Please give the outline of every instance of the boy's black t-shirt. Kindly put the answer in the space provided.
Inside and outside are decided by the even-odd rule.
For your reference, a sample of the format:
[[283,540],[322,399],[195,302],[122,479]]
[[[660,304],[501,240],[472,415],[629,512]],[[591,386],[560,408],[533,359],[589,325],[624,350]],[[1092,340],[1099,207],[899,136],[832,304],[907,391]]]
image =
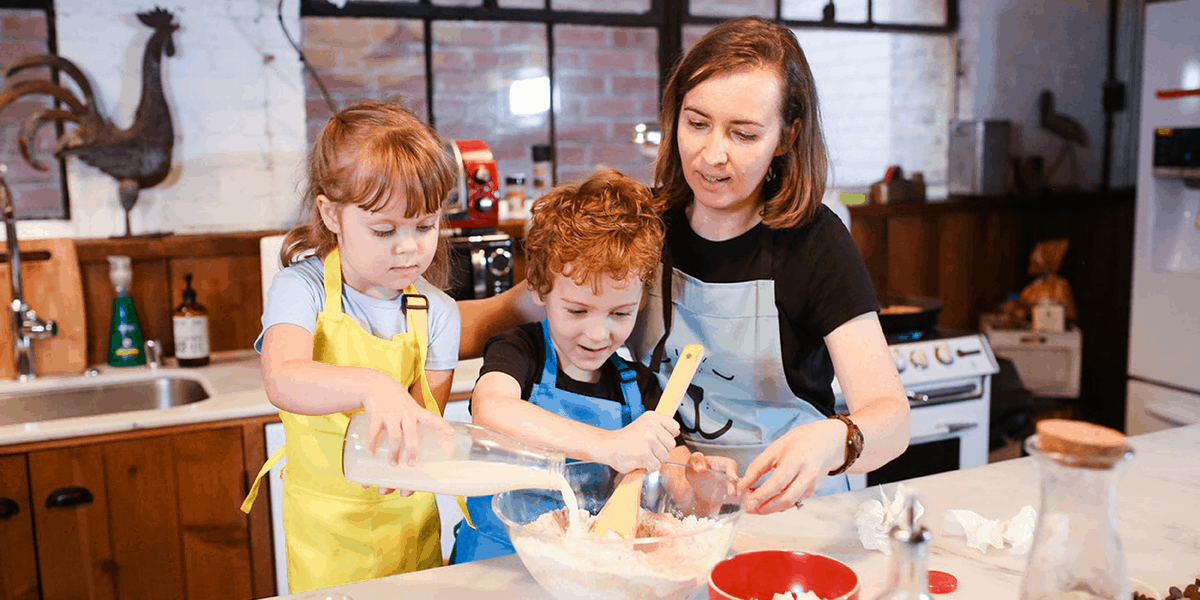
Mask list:
[[[521,325],[490,338],[484,347],[483,356],[484,360],[480,375],[495,371],[511,375],[520,385],[523,399],[528,400],[533,387],[541,376],[546,352],[541,322],[534,322]],[[594,383],[580,382],[566,375],[558,365],[556,386],[560,389],[603,400],[624,403],[620,387],[620,380],[615,366],[610,359],[601,368],[599,380]],[[626,364],[635,370],[642,403],[647,411],[653,411],[662,393],[658,380],[647,368],[636,362],[626,360]]]
[[[857,246],[841,221],[829,208],[823,206],[812,220],[799,227],[773,230],[760,223],[743,234],[725,241],[710,241],[699,236],[690,228],[683,205],[666,212],[668,248],[675,268],[706,283],[732,283],[766,279],[774,280],[776,306],[779,312],[782,366],[791,390],[827,415],[833,414],[834,400],[831,385],[834,374],[832,362],[823,338],[848,320],[868,312],[878,312],[879,305],[868,271]],[[771,268],[767,269],[764,240],[773,246]]]

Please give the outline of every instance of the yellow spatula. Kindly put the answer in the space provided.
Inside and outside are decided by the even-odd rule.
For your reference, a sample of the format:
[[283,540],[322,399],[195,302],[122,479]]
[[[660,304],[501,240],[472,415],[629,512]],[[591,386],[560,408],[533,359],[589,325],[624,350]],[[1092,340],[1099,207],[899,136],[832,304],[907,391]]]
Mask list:
[[[646,473],[646,469],[636,469],[625,474],[618,486],[602,508],[591,530],[598,535],[613,531],[625,538],[631,538],[635,532],[640,503],[641,487]],[[703,356],[704,350],[700,344],[692,344],[684,348],[672,372],[654,411],[667,416],[673,417],[694,375]]]

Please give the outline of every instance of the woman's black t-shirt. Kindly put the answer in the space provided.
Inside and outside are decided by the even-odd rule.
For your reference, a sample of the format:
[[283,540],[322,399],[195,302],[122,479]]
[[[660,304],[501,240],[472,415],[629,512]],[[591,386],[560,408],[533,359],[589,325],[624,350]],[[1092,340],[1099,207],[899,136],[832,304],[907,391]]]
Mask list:
[[[834,399],[832,390],[833,366],[823,338],[849,319],[880,309],[866,266],[856,245],[840,219],[824,205],[810,222],[795,228],[773,230],[761,223],[735,238],[715,242],[700,237],[689,225],[683,205],[666,212],[667,246],[673,266],[688,275],[707,283],[734,283],[766,278],[774,279],[775,303],[780,315],[780,333],[783,368],[790,388],[795,395],[808,401],[825,415],[834,413]],[[766,273],[767,258],[764,253],[764,241],[773,246],[770,273]]]

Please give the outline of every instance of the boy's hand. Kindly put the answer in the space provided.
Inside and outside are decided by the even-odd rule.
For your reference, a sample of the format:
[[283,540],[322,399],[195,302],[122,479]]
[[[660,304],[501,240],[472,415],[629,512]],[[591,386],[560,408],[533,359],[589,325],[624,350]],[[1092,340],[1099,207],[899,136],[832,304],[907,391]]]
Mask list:
[[453,429],[445,420],[421,406],[414,400],[407,390],[397,384],[385,393],[370,394],[362,403],[368,417],[367,443],[374,454],[380,433],[386,430],[389,442],[388,465],[398,465],[400,456],[403,451],[405,463],[411,466],[416,463],[422,428],[431,431],[443,431],[448,434],[453,434]]
[[642,468],[651,471],[657,470],[675,446],[675,438],[679,432],[679,426],[673,418],[653,412],[646,412],[630,424],[620,429],[609,433],[607,442],[598,454],[598,459],[608,464],[623,473]]

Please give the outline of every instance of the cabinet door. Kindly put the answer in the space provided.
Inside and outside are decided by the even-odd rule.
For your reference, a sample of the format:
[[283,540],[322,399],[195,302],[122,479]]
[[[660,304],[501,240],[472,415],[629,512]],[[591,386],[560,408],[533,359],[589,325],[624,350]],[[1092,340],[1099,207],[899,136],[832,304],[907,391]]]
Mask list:
[[31,494],[36,530],[38,561],[43,600],[116,599],[117,565],[111,550],[108,523],[108,506],[105,490],[103,455],[99,446],[81,446],[70,448],[33,452],[28,455]]
[[30,495],[26,464],[26,456],[22,455],[0,456],[0,549],[0,600],[36,600],[39,596]]
[[175,487],[178,491],[178,511],[185,567],[184,584],[187,600],[254,598],[251,552],[248,517],[238,509],[245,495],[245,470],[242,446],[242,432],[240,428],[225,428],[178,435],[171,438],[171,446],[175,469]]

